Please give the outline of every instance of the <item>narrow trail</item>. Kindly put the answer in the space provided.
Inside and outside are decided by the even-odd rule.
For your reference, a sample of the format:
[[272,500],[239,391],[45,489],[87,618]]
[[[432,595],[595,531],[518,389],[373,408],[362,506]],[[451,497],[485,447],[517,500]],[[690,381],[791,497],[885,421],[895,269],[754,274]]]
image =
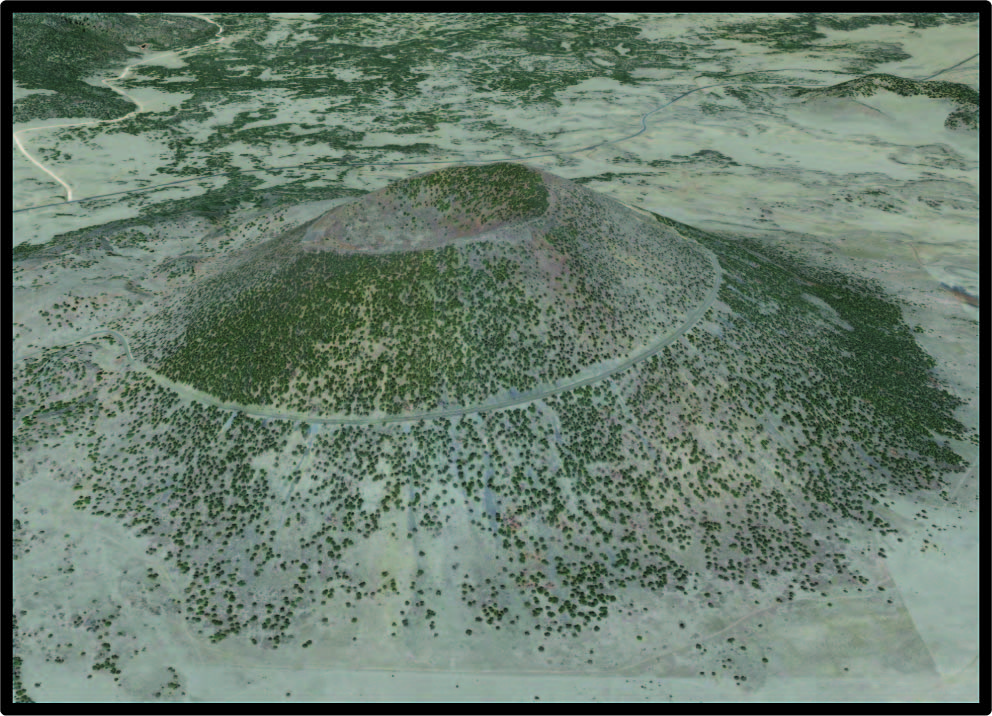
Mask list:
[[58,175],[45,166],[30,153],[21,140],[21,136],[29,133],[60,128],[67,128],[111,124],[121,122],[145,111],[141,103],[121,88],[114,86],[111,82],[124,80],[132,68],[145,63],[165,57],[186,54],[207,46],[224,41],[222,26],[206,16],[191,13],[187,16],[197,17],[218,27],[217,36],[212,40],[204,44],[180,50],[171,51],[141,59],[126,66],[119,76],[110,80],[102,79],[101,82],[110,89],[136,105],[136,109],[120,117],[114,119],[40,126],[18,130],[13,133],[13,139],[20,152],[33,164],[51,177],[65,188],[67,195],[67,203],[74,201],[72,187]]

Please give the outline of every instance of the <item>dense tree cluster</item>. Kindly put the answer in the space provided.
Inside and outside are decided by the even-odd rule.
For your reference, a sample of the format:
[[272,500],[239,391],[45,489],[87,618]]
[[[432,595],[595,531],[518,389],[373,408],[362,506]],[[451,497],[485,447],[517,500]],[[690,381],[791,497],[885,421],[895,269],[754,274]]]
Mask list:
[[[535,227],[530,238],[477,240],[423,250],[386,253],[304,250],[299,242],[306,229],[296,229],[254,250],[216,277],[197,285],[159,317],[161,322],[135,339],[135,351],[164,375],[234,404],[274,406],[313,415],[399,413],[478,404],[497,394],[532,391],[552,386],[601,361],[625,357],[677,325],[713,285],[714,275],[708,259],[696,248],[635,216],[625,208],[574,185],[555,186],[557,209],[544,228]],[[473,180],[493,188],[510,202],[499,205],[482,223],[525,219],[547,207],[542,175],[518,164],[447,169],[393,185],[383,193],[415,196],[419,205],[434,205],[450,192],[468,191],[474,197]],[[540,204],[528,207],[515,204],[517,200]]]

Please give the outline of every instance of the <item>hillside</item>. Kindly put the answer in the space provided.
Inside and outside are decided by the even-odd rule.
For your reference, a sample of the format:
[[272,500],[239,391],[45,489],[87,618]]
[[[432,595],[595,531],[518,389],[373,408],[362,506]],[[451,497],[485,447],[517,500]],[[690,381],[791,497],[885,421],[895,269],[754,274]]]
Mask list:
[[153,52],[205,42],[215,35],[217,28],[199,18],[148,14],[139,18],[129,13],[50,13],[23,12],[10,15],[16,41],[12,47],[16,82],[19,87],[46,92],[20,98],[14,109],[15,122],[26,122],[36,119],[84,117],[89,118],[112,119],[132,111],[135,106],[104,85],[87,81],[92,74],[104,71],[109,66],[122,67],[141,58],[139,47]]
[[557,177],[512,163],[485,167],[453,167],[398,182],[331,211],[231,259],[225,268],[179,295],[136,343],[136,351],[158,372],[228,402],[325,415],[402,414],[478,404],[551,389],[579,375],[609,367],[645,350],[679,327],[713,287],[716,272],[706,252],[655,221],[651,223],[619,203]]
[[821,97],[870,97],[880,92],[885,91],[904,96],[921,96],[952,101],[957,108],[947,116],[945,126],[951,129],[960,127],[972,129],[977,129],[979,111],[978,92],[964,84],[942,81],[929,81],[909,79],[886,74],[875,73],[827,87],[806,89],[796,88],[789,90],[793,95],[810,99]]

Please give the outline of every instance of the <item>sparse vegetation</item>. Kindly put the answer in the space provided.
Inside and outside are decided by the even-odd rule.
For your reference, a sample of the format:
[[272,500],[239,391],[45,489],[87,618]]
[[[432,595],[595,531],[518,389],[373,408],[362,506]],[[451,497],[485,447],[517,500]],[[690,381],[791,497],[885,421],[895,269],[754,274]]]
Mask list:
[[[15,286],[28,299],[16,310],[13,376],[14,491],[13,551],[18,584],[14,620],[14,700],[49,697],[33,664],[62,664],[98,688],[145,689],[156,699],[183,700],[192,665],[151,667],[168,625],[210,657],[246,653],[263,664],[270,649],[309,664],[396,658],[442,669],[449,650],[466,664],[486,663],[511,644],[515,667],[604,674],[662,657],[695,661],[701,678],[731,677],[743,689],[784,668],[789,655],[759,639],[763,620],[817,608],[835,616],[860,596],[883,616],[893,603],[881,538],[906,538],[891,501],[951,502],[979,438],[957,421],[963,401],[938,380],[935,362],[921,347],[934,331],[904,322],[904,305],[873,282],[824,268],[794,251],[632,210],[581,186],[609,182],[633,193],[667,174],[744,175],[762,170],[747,159],[696,146],[634,160],[623,154],[635,144],[559,151],[557,104],[572,93],[614,105],[613,87],[678,82],[701,73],[733,82],[679,105],[678,121],[702,117],[708,137],[740,114],[756,137],[792,96],[862,96],[881,90],[954,102],[947,126],[977,127],[977,94],[964,85],[875,74],[832,85],[793,89],[789,69],[732,73],[706,43],[656,38],[636,17],[506,15],[455,17],[426,33],[406,16],[322,15],[277,52],[266,38],[280,27],[270,16],[232,14],[224,51],[183,53],[183,67],[149,63],[138,81],[154,91],[189,93],[169,119],[145,111],[121,123],[63,132],[85,147],[102,133],[168,137],[157,173],[200,184],[185,192],[169,187],[142,209],[142,194],[87,198],[88,210],[127,200],[129,218],[60,234],[46,244],[15,246]],[[14,19],[35,54],[50,45],[45,72],[84,34],[78,68],[53,79],[27,73],[24,87],[55,89],[16,102],[16,117],[118,116],[133,107],[109,90],[81,87],[79,69],[131,61],[138,39],[164,46],[212,37],[216,27],[192,18],[152,23],[148,37],[133,36],[133,19],[37,13]],[[920,28],[975,20],[944,14],[807,15],[719,25],[722,39],[764,44],[772,52],[824,50],[824,34],[894,22]],[[549,150],[544,166],[582,170],[572,153],[616,170],[565,180],[516,162],[452,166],[446,151],[481,133]],[[842,211],[903,209],[896,187],[874,172],[822,199]],[[906,173],[920,166],[966,172],[975,164],[948,143],[885,149]],[[842,43],[838,49],[852,74],[903,57],[895,43]],[[931,209],[978,210],[963,179],[944,198],[919,197]],[[268,98],[190,141],[237,99]],[[920,509],[921,551],[940,550],[931,517]],[[526,131],[507,119],[533,112],[549,121]],[[286,144],[304,165],[272,170]],[[304,201],[354,200],[302,215]],[[314,109],[285,123],[279,102]],[[72,162],[64,147],[38,149],[48,161]],[[632,128],[643,109],[630,106],[615,115]],[[810,175],[782,164],[777,181]],[[365,134],[412,137],[367,144]],[[263,56],[275,80],[252,69]]]

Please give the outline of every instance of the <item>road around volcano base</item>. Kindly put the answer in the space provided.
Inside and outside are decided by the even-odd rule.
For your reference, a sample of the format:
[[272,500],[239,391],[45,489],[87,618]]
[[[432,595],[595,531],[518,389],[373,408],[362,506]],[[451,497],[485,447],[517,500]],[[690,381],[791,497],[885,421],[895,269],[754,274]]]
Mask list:
[[[116,330],[104,329],[76,339],[74,343],[99,335],[109,335],[124,344],[131,367],[146,373],[162,386],[175,391],[185,398],[230,411],[237,411],[248,416],[278,420],[296,420],[316,424],[345,425],[367,425],[441,418],[510,408],[536,401],[552,395],[598,382],[658,353],[694,326],[714,302],[722,280],[722,272],[718,261],[712,252],[696,244],[709,257],[715,273],[713,285],[701,304],[688,314],[684,322],[654,345],[632,356],[618,365],[593,375],[534,393],[519,395],[511,399],[485,405],[467,406],[409,415],[388,415],[347,418],[314,416],[290,411],[269,412],[262,410],[262,406],[245,406],[221,401],[188,385],[171,381],[142,364],[133,357],[127,338]],[[648,130],[647,118],[692,94],[709,88],[751,83],[735,82],[723,82],[693,88],[678,95],[664,104],[643,114],[640,119],[640,130],[625,136],[573,150],[485,160],[461,160],[470,164],[520,160],[579,153],[610,144],[617,144],[638,136]],[[68,190],[68,201],[16,210],[16,212],[61,205],[192,181],[198,178],[178,180],[164,184],[74,200],[68,186],[31,156],[18,140],[15,132],[15,141],[22,152],[37,166],[55,178]],[[350,166],[390,166],[424,164],[447,164],[454,160],[339,163]],[[167,54],[187,53],[223,40],[224,27],[204,16],[195,15],[219,27],[217,37],[203,45]],[[977,58],[976,54],[920,80],[924,81]],[[80,124],[98,124],[119,121],[144,110],[133,98],[138,109],[116,120],[104,120]],[[763,86],[820,87],[824,85],[784,83],[759,83]],[[778,69],[749,71],[732,76],[790,70]],[[49,126],[26,129],[21,132],[55,128]],[[24,359],[45,351],[37,351],[14,359]],[[129,98],[126,92],[107,83],[115,91]],[[117,79],[122,79],[133,65],[129,65]],[[222,176],[232,172],[222,172],[211,176]],[[308,165],[278,168],[304,168]],[[142,64],[146,59],[133,64]]]
[[715,301],[722,281],[722,270],[715,254],[695,242],[690,242],[709,257],[714,273],[712,286],[699,304],[688,313],[684,321],[655,344],[633,355],[616,366],[587,377],[491,404],[459,407],[407,415],[388,415],[357,417],[324,417],[289,411],[266,411],[260,406],[247,406],[221,401],[186,384],[170,380],[135,359],[126,336],[113,329],[104,329],[82,336],[68,344],[63,344],[14,358],[16,362],[48,351],[65,350],[67,345],[81,342],[98,335],[110,335],[123,344],[131,367],[150,376],[156,383],[179,394],[181,398],[206,404],[228,411],[235,411],[249,417],[277,420],[292,420],[314,424],[341,425],[371,425],[441,418],[506,409],[527,404],[560,393],[596,383],[658,353],[695,326]]

